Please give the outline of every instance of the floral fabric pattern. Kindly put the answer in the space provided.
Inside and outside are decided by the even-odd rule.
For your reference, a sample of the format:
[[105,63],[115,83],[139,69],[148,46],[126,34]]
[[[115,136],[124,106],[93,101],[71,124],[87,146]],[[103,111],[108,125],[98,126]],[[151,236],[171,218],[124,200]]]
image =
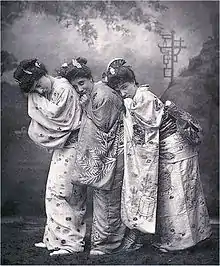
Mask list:
[[114,180],[115,170],[117,162],[117,158],[120,147],[120,124],[123,102],[117,93],[103,83],[96,83],[90,97],[90,101],[83,115],[78,141],[78,151],[76,157],[76,164],[75,173],[72,175],[77,178],[72,182],[76,183],[89,185],[93,187],[107,190],[111,189]]
[[[155,233],[159,235],[160,239],[159,247],[169,250],[180,250],[190,247],[207,238],[211,235],[211,230],[209,218],[201,183],[198,162],[198,147],[190,144],[175,125],[175,121],[167,120],[165,124],[173,127],[166,135],[164,124],[162,127],[162,132],[160,133],[161,126],[163,122],[165,111],[162,103],[155,101],[154,95],[146,89],[139,88],[133,100],[126,104],[127,110],[124,119],[125,135],[124,139],[125,151],[125,169],[122,192],[122,218],[125,224],[131,229],[137,229],[144,233]],[[144,141],[136,141],[138,135],[139,139],[143,140],[143,131],[145,135]],[[138,130],[134,127],[138,123]]]
[[72,133],[80,127],[81,112],[81,108],[79,102],[79,97],[76,92],[67,80],[63,78],[56,78],[53,87],[53,92],[50,99],[48,99],[36,93],[30,93],[28,96],[28,114],[31,118],[31,122],[29,126],[28,132],[29,136],[36,144],[49,149],[62,148]]
[[122,192],[122,221],[131,229],[137,229],[145,233],[154,233],[156,225],[157,192],[158,184],[158,173],[159,151],[159,127],[162,121],[163,109],[163,105],[147,88],[142,87],[138,89],[133,101],[125,102],[127,109],[124,118],[124,152],[125,168]]
[[160,238],[160,246],[169,250],[178,250],[190,247],[207,238],[211,235],[211,229],[209,217],[206,205],[201,182],[198,161],[198,154],[196,148],[190,145],[178,132],[165,139],[160,151],[161,155],[165,154],[169,152],[176,155],[174,158],[168,159],[161,156],[160,159],[159,172],[158,195],[157,220],[157,233]]
[[65,249],[71,252],[84,251],[84,239],[86,231],[86,226],[84,223],[84,218],[86,210],[86,188],[82,186],[72,185],[72,173],[75,162],[76,147],[80,123],[81,113],[78,96],[72,86],[64,79],[60,79],[56,78],[53,87],[53,91],[50,100],[44,97],[34,93],[29,95],[28,102],[28,113],[32,120],[28,132],[31,139],[37,144],[43,147],[54,150],[51,162],[47,181],[45,201],[45,205],[47,220],[43,240],[48,250],[52,250]]
[[123,99],[114,90],[102,83],[97,83],[94,87],[91,95],[89,104],[86,109],[83,118],[82,124],[79,135],[79,143],[77,149],[76,168],[79,174],[79,183],[84,183],[93,187],[93,220],[91,240],[91,250],[101,251],[105,253],[111,253],[121,245],[125,231],[125,226],[121,219],[121,189],[124,170],[123,149],[123,122],[122,117]]
[[177,106],[172,102],[171,101],[171,105],[167,108],[167,112],[176,119],[176,123],[179,133],[188,141],[189,145],[198,145],[201,143],[203,136],[203,131],[199,123],[196,119],[196,118],[191,115]]
[[53,154],[48,177],[46,189],[46,195],[45,199],[47,219],[43,241],[49,250],[66,249],[72,252],[76,252],[83,251],[85,243],[84,239],[86,231],[86,226],[84,222],[84,219],[86,211],[86,187],[75,185],[72,184],[72,179],[71,174],[75,159],[76,149],[74,148],[64,148],[62,149],[56,149]]
[[106,253],[110,253],[119,247],[123,240],[125,232],[125,226],[121,219],[121,193],[123,174],[124,169],[123,152],[120,152],[117,157],[117,161],[116,166],[114,179],[111,190],[94,189],[93,194],[93,219],[91,239],[91,249],[96,250],[100,250]]
[[91,119],[86,119],[85,124],[82,120],[82,126],[85,132],[94,132],[92,137],[96,141],[91,141],[86,133],[82,135],[78,142],[78,152],[76,156],[76,162],[77,166],[76,171],[78,172],[78,176],[77,174],[72,175],[78,179],[72,181],[76,183],[90,185],[97,188],[110,189],[114,178],[114,174],[116,165],[116,159],[118,152],[119,125],[119,120],[110,131],[111,132],[106,133],[96,127]]

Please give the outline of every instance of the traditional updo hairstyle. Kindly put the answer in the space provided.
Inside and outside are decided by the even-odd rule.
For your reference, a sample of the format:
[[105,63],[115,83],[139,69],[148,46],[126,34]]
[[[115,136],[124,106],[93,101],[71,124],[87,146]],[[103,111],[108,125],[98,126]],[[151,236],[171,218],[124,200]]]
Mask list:
[[58,72],[59,75],[65,78],[70,82],[75,79],[79,78],[83,78],[92,79],[92,74],[90,68],[86,65],[87,63],[87,59],[80,57],[71,60],[71,62],[63,64]]
[[127,66],[123,65],[127,62],[123,59],[121,58],[118,58],[114,59],[108,64],[107,71],[106,73],[103,73],[103,78],[105,75],[105,78],[107,85],[116,90],[118,90],[121,85],[127,82],[133,82],[137,85],[138,85],[135,75],[132,69],[131,70],[131,66]]
[[26,59],[20,62],[20,63],[15,71],[13,75],[15,80],[17,81],[19,85],[22,92],[27,93],[31,92],[33,86],[35,81],[39,80],[42,76],[46,75],[48,72],[44,64],[40,62],[35,58],[33,59]]

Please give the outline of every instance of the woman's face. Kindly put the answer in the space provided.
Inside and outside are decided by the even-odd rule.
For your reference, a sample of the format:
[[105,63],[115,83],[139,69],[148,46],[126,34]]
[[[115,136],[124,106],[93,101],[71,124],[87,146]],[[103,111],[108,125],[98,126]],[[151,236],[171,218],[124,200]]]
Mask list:
[[48,76],[42,76],[34,85],[34,87],[32,91],[30,92],[36,92],[44,96],[51,93],[52,89],[52,85],[51,81]]
[[92,90],[94,84],[92,80],[87,78],[77,78],[75,79],[70,81],[71,84],[75,89],[78,94],[82,96],[82,95],[86,94],[90,94]]
[[118,90],[119,90],[121,95],[124,99],[127,98],[133,98],[136,92],[137,88],[138,87],[134,84],[136,83],[131,82],[133,83],[129,82],[125,82],[127,83],[124,83],[120,86]]

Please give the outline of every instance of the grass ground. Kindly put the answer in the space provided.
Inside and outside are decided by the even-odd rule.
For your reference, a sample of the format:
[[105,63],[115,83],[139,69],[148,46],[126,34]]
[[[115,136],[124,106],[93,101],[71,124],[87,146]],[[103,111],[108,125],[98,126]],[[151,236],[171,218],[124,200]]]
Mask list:
[[212,225],[213,229],[213,233],[210,239],[199,244],[195,247],[188,250],[170,253],[161,253],[154,249],[151,245],[153,238],[151,235],[146,236],[144,246],[142,249],[134,252],[117,255],[108,255],[92,258],[89,255],[89,225],[88,228],[88,233],[86,237],[87,243],[86,249],[84,253],[55,258],[49,256],[49,252],[47,250],[35,248],[34,243],[39,241],[43,234],[45,221],[43,218],[33,217],[22,219],[9,219],[3,218],[2,222],[1,243],[2,241],[1,254],[1,265],[59,265],[219,265],[219,250],[218,245],[219,231],[219,227],[218,223]]

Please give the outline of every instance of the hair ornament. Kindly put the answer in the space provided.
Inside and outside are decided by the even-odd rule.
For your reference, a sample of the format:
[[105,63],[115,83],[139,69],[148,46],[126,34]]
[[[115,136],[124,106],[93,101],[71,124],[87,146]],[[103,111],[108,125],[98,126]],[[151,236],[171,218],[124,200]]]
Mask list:
[[72,59],[72,65],[76,67],[77,68],[82,68],[81,64],[75,59]]
[[146,87],[148,90],[150,87],[150,85],[148,84],[143,84],[139,87]]
[[69,66],[68,65],[66,62],[62,64],[61,67],[65,68]]
[[27,75],[32,75],[33,73],[33,72],[23,69],[22,69],[24,73],[29,74]]
[[37,67],[40,68],[40,64],[37,60],[35,63],[36,68]]
[[114,59],[110,61],[107,67],[107,72],[109,69],[109,72],[111,67],[115,69],[116,68],[118,68],[124,65],[126,62],[123,58],[114,58]]
[[115,76],[116,72],[115,68],[111,67],[110,66],[109,71],[113,76],[114,74]]
[[14,80],[19,84],[23,83],[19,80],[17,79],[16,79]]

